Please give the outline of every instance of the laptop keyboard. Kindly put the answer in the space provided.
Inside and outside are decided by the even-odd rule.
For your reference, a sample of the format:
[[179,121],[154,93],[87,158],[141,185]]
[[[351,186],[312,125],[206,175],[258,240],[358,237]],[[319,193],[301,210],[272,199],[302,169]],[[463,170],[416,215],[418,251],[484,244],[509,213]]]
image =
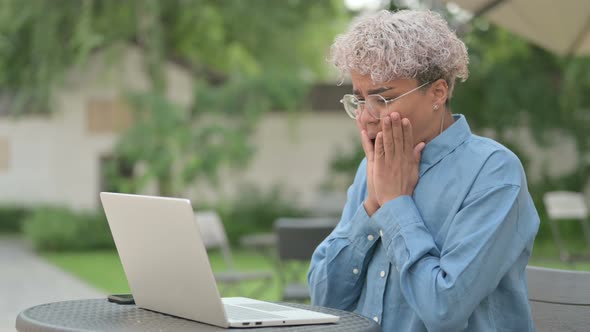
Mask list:
[[282,311],[301,310],[299,309],[298,309],[286,306],[271,304],[273,303],[249,303],[245,304],[241,304],[240,306],[269,312],[278,311]]
[[244,308],[244,307],[227,304],[224,304],[227,315],[229,319],[238,320],[247,320],[270,319],[284,319],[285,317],[268,313],[262,312],[255,310]]

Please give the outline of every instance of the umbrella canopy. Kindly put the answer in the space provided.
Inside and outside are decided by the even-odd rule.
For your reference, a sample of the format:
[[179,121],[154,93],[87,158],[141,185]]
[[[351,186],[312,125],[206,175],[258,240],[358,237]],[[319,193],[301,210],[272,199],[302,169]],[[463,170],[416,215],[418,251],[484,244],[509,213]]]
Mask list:
[[542,47],[561,55],[590,55],[590,0],[462,0],[442,0],[448,3],[454,3],[463,9],[472,13],[476,16],[484,16],[492,22],[516,34],[521,36]]

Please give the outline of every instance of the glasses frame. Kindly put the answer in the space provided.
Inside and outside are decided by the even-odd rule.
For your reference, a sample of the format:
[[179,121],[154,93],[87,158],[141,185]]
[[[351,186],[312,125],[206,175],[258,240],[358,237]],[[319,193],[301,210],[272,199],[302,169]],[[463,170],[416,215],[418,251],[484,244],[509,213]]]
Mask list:
[[[345,94],[340,101],[343,105],[348,116],[354,119],[361,115],[364,110],[367,106],[366,101],[364,100],[360,100],[355,96],[351,94]],[[385,108],[389,107],[389,103],[392,103],[401,98],[427,85],[433,81],[429,81],[398,96],[394,98],[387,99],[380,95],[381,94],[376,94],[368,95],[367,98],[374,96],[381,98],[385,103]],[[356,114],[351,114],[347,108],[347,104],[346,103],[345,98],[350,98],[348,99],[356,100],[358,106],[354,110]],[[370,105],[368,111],[369,115],[376,119],[381,119],[381,113],[379,116],[375,116],[372,112]],[[360,110],[357,115],[355,111]]]

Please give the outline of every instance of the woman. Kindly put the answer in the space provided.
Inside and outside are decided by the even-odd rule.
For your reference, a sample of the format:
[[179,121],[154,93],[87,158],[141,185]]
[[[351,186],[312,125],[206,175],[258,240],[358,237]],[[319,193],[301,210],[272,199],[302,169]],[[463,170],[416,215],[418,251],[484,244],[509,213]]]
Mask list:
[[337,37],[331,49],[331,61],[343,75],[349,74],[353,84],[353,94],[344,96],[342,102],[348,115],[356,120],[366,157],[359,166],[338,226],[318,247],[313,256],[308,278],[313,304],[353,311],[374,319],[386,331],[534,331],[527,295],[525,271],[539,223],[539,218],[527,188],[526,178],[520,162],[512,152],[493,140],[473,135],[464,116],[451,114],[449,104],[456,78],[468,79],[468,57],[466,48],[438,14],[428,11],[382,11],[356,20],[346,33]]

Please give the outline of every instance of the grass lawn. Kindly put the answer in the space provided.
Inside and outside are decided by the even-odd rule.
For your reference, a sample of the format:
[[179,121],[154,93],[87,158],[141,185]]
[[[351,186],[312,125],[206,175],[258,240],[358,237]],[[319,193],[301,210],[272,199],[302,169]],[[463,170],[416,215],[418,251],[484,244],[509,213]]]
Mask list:
[[[52,263],[94,286],[108,293],[128,293],[129,289],[123,269],[116,251],[95,251],[91,252],[41,253],[41,255]],[[263,282],[255,281],[244,283],[242,287],[243,293],[233,289],[227,291],[221,286],[222,296],[245,296],[272,301],[280,300],[280,289],[278,276],[276,272],[271,284],[267,285]],[[274,271],[272,262],[266,257],[254,251],[248,250],[232,250],[233,257],[238,270],[242,271],[251,270],[269,270]],[[214,272],[220,272],[226,269],[220,252],[212,252],[209,256]],[[251,293],[260,288],[264,290],[258,294]],[[301,275],[305,281],[305,273]]]
[[533,249],[533,254],[530,260],[529,264],[532,265],[558,269],[576,270],[585,271],[590,271],[590,256],[585,248],[585,243],[581,241],[571,242],[566,244],[567,249],[572,253],[578,254],[580,253],[586,258],[583,260],[575,260],[571,263],[565,263],[559,260],[559,251],[552,241],[536,242]]
[[[99,251],[97,252],[65,253],[46,253],[42,255],[54,264],[96,287],[110,293],[124,293],[129,291],[125,276],[116,251]],[[562,269],[590,271],[590,261],[571,263],[571,264],[560,262],[558,258],[558,252],[551,242],[535,243],[533,256],[530,261],[531,265]],[[257,282],[243,283],[243,294],[239,292],[227,292],[222,289],[222,296],[232,296],[243,295],[271,301],[280,300],[280,288],[276,272],[272,284],[266,285]],[[248,250],[234,250],[233,254],[236,265],[241,270],[273,269],[273,264],[265,257],[257,252]],[[223,271],[225,268],[222,257],[220,252],[212,252],[209,257],[214,271]],[[260,294],[252,294],[252,291],[260,286],[265,290]],[[305,280],[305,273],[302,273],[302,279]]]

